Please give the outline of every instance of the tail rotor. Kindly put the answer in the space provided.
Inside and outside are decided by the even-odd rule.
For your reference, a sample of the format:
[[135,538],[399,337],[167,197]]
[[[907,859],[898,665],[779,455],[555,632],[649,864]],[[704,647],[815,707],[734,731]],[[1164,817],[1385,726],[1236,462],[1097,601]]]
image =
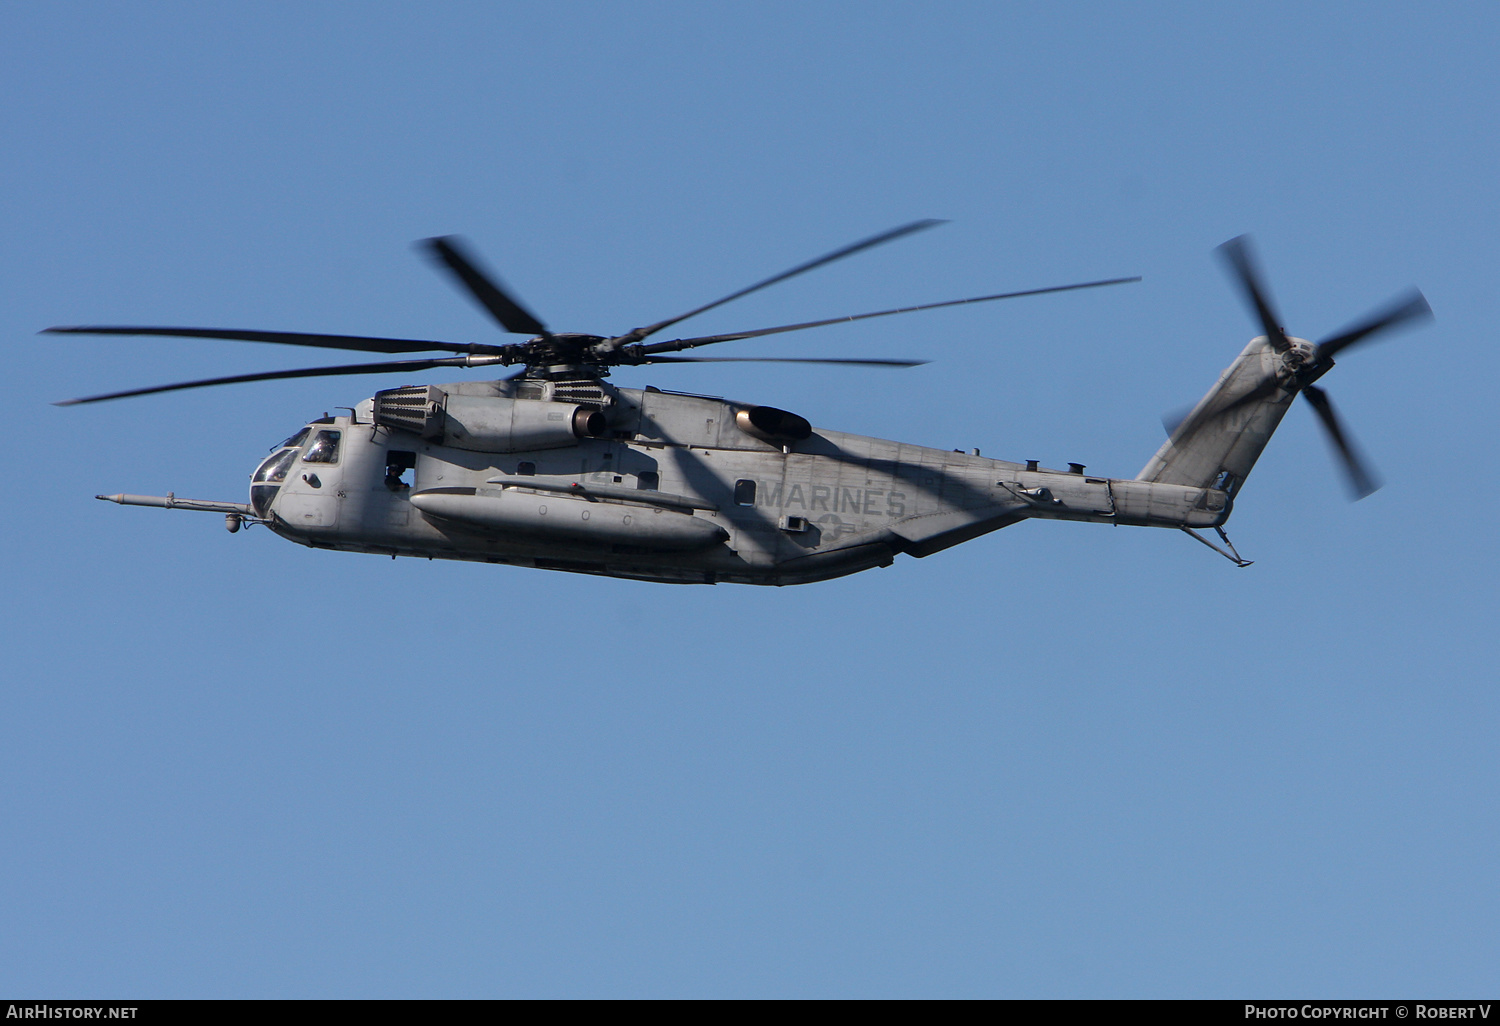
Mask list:
[[1304,394],[1338,455],[1354,501],[1365,497],[1381,487],[1377,476],[1368,466],[1336,412],[1326,391],[1313,384],[1334,366],[1334,355],[1393,329],[1431,319],[1432,311],[1424,296],[1414,288],[1354,324],[1314,345],[1289,337],[1281,326],[1253,255],[1248,236],[1239,236],[1218,247],[1233,280],[1239,285],[1268,342],[1281,358],[1279,368],[1233,401],[1212,413],[1217,417],[1281,391]]

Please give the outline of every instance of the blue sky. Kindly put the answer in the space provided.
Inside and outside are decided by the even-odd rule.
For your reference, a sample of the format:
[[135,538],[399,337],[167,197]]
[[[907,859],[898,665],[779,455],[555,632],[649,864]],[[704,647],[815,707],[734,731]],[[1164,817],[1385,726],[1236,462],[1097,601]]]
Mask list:
[[[53,996],[1439,996],[1493,991],[1499,959],[1494,428],[1500,15],[1487,4],[176,4],[43,3],[0,9],[0,311],[7,347],[10,488],[0,521],[7,681],[0,693],[0,992]],[[1243,571],[1174,533],[1028,522],[929,558],[806,588],[678,588],[514,569],[308,551],[256,530],[229,537],[216,517],[97,504],[97,491],[243,499],[253,464],[306,419],[406,379],[287,381],[63,409],[48,402],[98,391],[320,363],[319,355],[230,342],[37,337],[59,322],[198,324],[489,341],[502,336],[409,248],[426,235],[463,232],[553,328],[610,334],[675,313],[854,239],[921,216],[953,221],[695,319],[699,334],[1116,275],[1142,274],[1142,284],[925,314],[723,346],[723,355],[894,356],[935,361],[900,372],[752,365],[623,371],[616,380],[773,403],[836,429],[1132,477],[1161,441],[1160,413],[1196,400],[1255,331],[1212,255],[1215,244],[1253,231],[1290,332],[1323,337],[1413,283],[1433,302],[1436,323],[1344,356],[1324,383],[1388,486],[1350,506],[1309,410],[1294,408],[1242,492],[1229,531],[1254,566]]]

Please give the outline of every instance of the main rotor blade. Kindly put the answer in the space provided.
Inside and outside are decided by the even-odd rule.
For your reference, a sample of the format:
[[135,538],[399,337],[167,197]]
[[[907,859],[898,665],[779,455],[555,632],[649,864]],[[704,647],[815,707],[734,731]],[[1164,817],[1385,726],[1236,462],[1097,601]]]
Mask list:
[[671,352],[711,344],[885,316],[995,300],[1136,282],[1141,280],[1139,276],[1104,280],[976,297],[914,306],[741,332],[668,341],[643,345],[636,351],[646,353]]
[[1341,423],[1325,391],[1314,385],[1308,385],[1302,390],[1318,416],[1342,459],[1353,498],[1356,502],[1377,490],[1381,485],[1372,472],[1367,469]]
[[938,219],[925,219],[906,224],[841,248],[682,314],[645,327],[637,328],[610,341],[609,348],[614,349],[626,344],[639,342],[651,335],[672,325],[764,288],[859,252],[916,232],[948,222]]
[[924,365],[930,362],[925,360],[886,359],[806,358],[758,358],[750,357],[742,358],[680,357],[662,356],[643,359],[642,364],[751,362],[772,363],[829,364],[893,367],[904,368]]
[[418,371],[443,366],[467,366],[467,361],[463,356],[422,360],[392,361],[366,364],[311,368],[241,375],[185,382],[72,399],[53,403],[59,407],[179,390],[237,383],[311,377],[387,373],[397,371]]
[[462,240],[457,235],[425,239],[425,244],[433,258],[448,269],[509,333],[549,336],[547,328],[518,302],[502,290],[495,279],[479,270],[475,259],[465,252]]
[[500,355],[508,347],[482,344],[462,344],[438,341],[359,336],[205,328],[126,326],[57,326],[45,329],[42,333],[138,336],[162,336],[237,340],[386,353],[441,351],[469,354]]
[[1291,347],[1262,283],[1262,277],[1250,249],[1248,235],[1241,235],[1220,245],[1218,250],[1227,262],[1261,324],[1264,332],[1276,352],[1285,352]]
[[1420,291],[1412,289],[1360,322],[1319,343],[1316,350],[1318,360],[1330,359],[1340,351],[1365,340],[1375,334],[1400,325],[1411,320],[1432,318],[1432,312],[1430,306]]

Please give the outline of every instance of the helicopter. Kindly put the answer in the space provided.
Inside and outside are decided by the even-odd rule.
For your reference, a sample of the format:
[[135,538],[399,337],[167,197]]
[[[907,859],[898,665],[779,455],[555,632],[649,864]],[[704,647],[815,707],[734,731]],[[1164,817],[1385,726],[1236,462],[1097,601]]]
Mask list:
[[1117,278],[989,295],[717,335],[646,341],[679,322],[824,265],[942,223],[924,219],[863,239],[681,314],[614,336],[553,332],[505,288],[455,235],[417,244],[506,331],[529,339],[501,344],[209,328],[95,325],[47,328],[45,333],[209,338],[394,354],[445,353],[441,356],[238,375],[88,396],[56,404],[72,405],[217,385],[319,376],[407,373],[443,367],[520,367],[505,379],[383,388],[339,416],[324,415],[295,431],[252,470],[247,503],[122,494],[96,496],[119,504],[221,513],[230,532],[257,525],[308,547],[385,555],[469,560],[664,583],[788,585],[821,581],[892,564],[897,554],[924,557],[1030,518],[1165,528],[1184,532],[1241,567],[1247,566],[1224,530],[1239,490],[1294,398],[1303,394],[1334,445],[1355,499],[1379,487],[1318,381],[1342,352],[1396,327],[1432,316],[1426,299],[1416,289],[1317,344],[1285,333],[1245,235],[1218,249],[1263,333],[1252,339],[1195,407],[1168,427],[1168,439],[1133,479],[1092,476],[1077,462],[1064,470],[817,428],[799,414],[769,406],[658,388],[620,388],[607,380],[612,368],[702,362],[767,362],[911,368],[918,360],[679,356],[675,353],[715,344],[932,309],[1128,283],[1140,278]]

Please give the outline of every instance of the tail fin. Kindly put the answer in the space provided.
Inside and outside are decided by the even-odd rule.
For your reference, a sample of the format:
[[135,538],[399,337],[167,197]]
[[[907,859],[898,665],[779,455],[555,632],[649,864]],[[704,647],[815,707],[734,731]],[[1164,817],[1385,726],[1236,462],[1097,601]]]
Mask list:
[[[1232,498],[1260,455],[1295,397],[1295,387],[1289,381],[1284,385],[1278,374],[1285,367],[1282,358],[1264,335],[1253,340],[1190,413],[1171,433],[1170,437],[1140,472],[1136,480],[1223,489]],[[1289,339],[1293,346],[1311,346],[1302,339]]]
[[1183,422],[1170,429],[1170,438],[1140,472],[1137,481],[1221,489],[1233,499],[1297,394],[1304,391],[1342,460],[1356,499],[1368,494],[1379,486],[1357,455],[1325,392],[1313,384],[1334,365],[1333,356],[1392,328],[1432,316],[1426,299],[1416,290],[1378,312],[1318,344],[1286,336],[1264,284],[1245,235],[1224,243],[1219,250],[1266,335],[1253,339]]

